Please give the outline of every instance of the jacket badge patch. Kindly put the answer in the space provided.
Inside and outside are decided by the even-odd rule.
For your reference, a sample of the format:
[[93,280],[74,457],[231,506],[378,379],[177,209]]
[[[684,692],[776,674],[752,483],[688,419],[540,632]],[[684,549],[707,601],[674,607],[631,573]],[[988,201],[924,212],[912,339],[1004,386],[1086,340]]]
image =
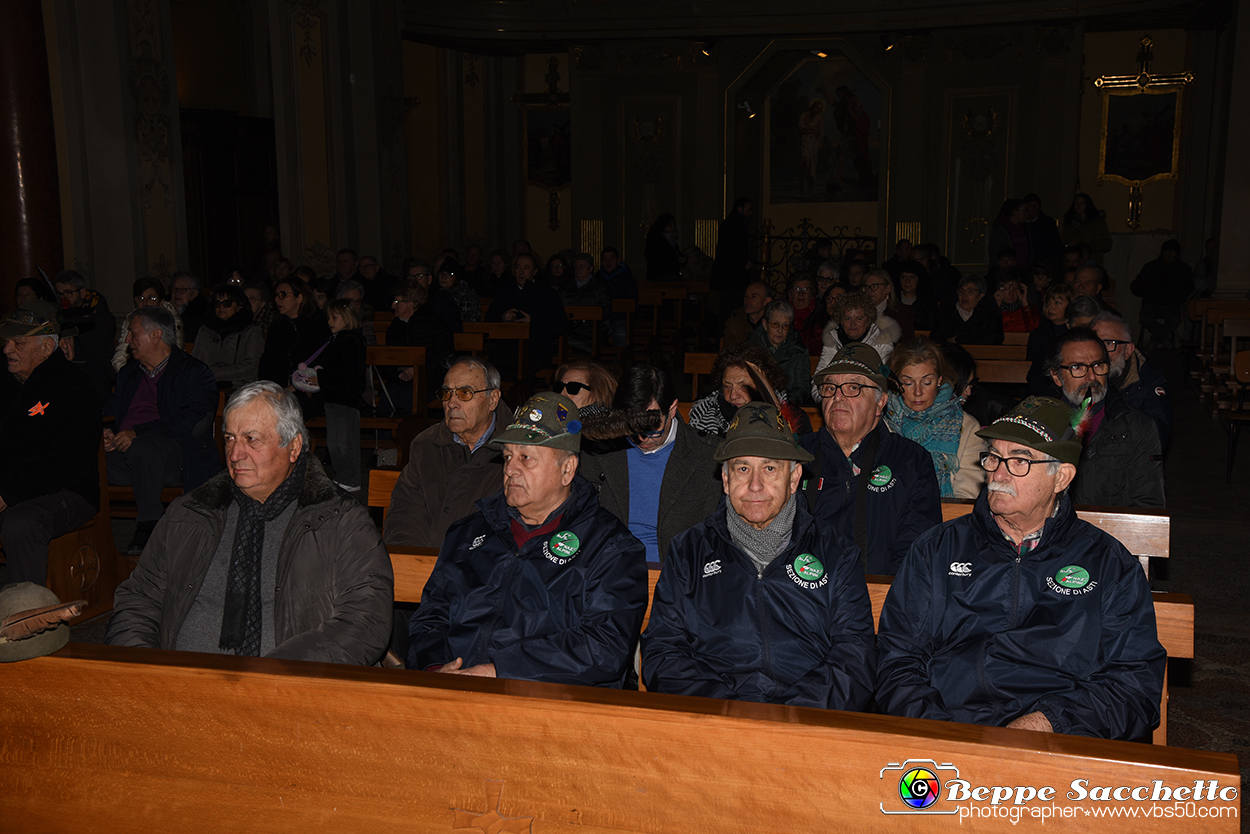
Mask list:
[[703,575],[705,578],[722,572],[721,560],[714,560],[707,563],[703,566]]
[[555,564],[563,566],[580,551],[580,541],[576,534],[570,531],[560,531],[553,535],[543,546],[544,556]]
[[890,468],[884,465],[880,465],[874,469],[869,479],[869,489],[879,493],[887,491],[892,488],[896,480]]
[[948,576],[972,577],[972,562],[950,562]]
[[813,589],[823,587],[829,582],[823,564],[811,553],[802,553],[786,568],[788,576],[797,584],[806,589]]
[[483,535],[479,535],[474,539],[469,548],[470,551],[477,549],[479,547],[484,543],[486,537],[483,533]]
[[1071,565],[1061,568],[1053,577],[1048,577],[1046,581],[1049,588],[1057,593],[1067,596],[1086,594],[1094,590],[1098,586],[1098,581],[1091,581],[1089,571],[1079,565]]
[[28,416],[39,416],[44,415],[50,403],[44,403],[37,401],[36,405],[32,407],[28,410]]

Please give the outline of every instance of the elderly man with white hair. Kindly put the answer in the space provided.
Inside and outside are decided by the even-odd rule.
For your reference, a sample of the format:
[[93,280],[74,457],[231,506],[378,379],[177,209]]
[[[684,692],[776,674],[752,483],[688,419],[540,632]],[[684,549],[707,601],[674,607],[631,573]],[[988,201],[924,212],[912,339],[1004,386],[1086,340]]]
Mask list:
[[877,704],[888,714],[1117,739],[1146,737],[1158,721],[1166,654],[1158,640],[1149,584],[1137,560],[1113,537],[1077,517],[1067,491],[1081,463],[1081,438],[1067,406],[1053,398],[1031,397],[978,434],[990,444],[980,459],[990,478],[972,513],[938,527],[917,539],[893,582],[880,616]]
[[532,396],[488,443],[503,452],[503,490],[476,502],[479,510],[450,527],[409,628],[408,667],[426,671],[617,688],[625,685],[647,601],[646,551],[621,520],[600,506],[596,489],[577,473],[583,425],[576,405],[564,395],[548,393]]
[[364,665],[379,661],[391,636],[393,585],[392,565],[367,510],[331,482],[310,449],[298,400],[275,383],[264,381],[246,384],[230,400],[223,415],[228,469],[174,502],[156,528],[132,575],[118,587],[106,637],[109,644]]
[[789,426],[774,406],[754,401],[739,408],[715,456],[721,463],[724,494],[716,511],[700,524],[675,538],[657,586],[650,623],[642,639],[642,673],[649,691],[847,710],[863,710],[871,699],[876,668],[873,623],[865,579],[856,548],[834,529],[815,519],[797,494],[803,463],[813,457],[795,443]]
[[0,333],[8,374],[0,374],[0,536],[6,555],[6,582],[46,583],[48,542],[87,521],[99,508],[98,448],[100,411],[93,384],[86,374],[70,363],[58,346],[59,337],[74,335],[72,330],[61,328],[52,304],[30,299],[0,325]]

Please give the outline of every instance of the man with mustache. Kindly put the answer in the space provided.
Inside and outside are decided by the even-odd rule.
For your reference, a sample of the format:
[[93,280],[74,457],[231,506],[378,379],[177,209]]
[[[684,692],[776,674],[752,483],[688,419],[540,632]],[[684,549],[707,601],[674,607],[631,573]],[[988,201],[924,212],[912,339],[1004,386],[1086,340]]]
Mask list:
[[1071,496],[1074,504],[1142,508],[1164,508],[1165,498],[1161,445],[1157,426],[1150,417],[1130,405],[1118,389],[1108,383],[1112,365],[1103,340],[1098,333],[1087,327],[1075,327],[1055,340],[1044,368],[1068,405],[1081,412],[1088,401],[1087,431],[1082,432],[1083,450],[1079,469],[1071,488]]
[[1136,559],[1113,537],[1077,517],[1068,489],[1084,462],[1079,434],[1071,427],[1072,410],[1055,398],[1031,397],[977,434],[990,443],[980,459],[990,478],[972,513],[923,534],[911,548],[883,605],[878,632],[877,704],[888,714],[1116,739],[1142,739],[1158,723],[1166,654],[1159,642],[1148,582]]
[[1088,323],[1103,341],[1111,360],[1111,369],[1108,380],[1111,386],[1119,390],[1129,404],[1152,418],[1158,429],[1161,447],[1166,450],[1170,437],[1173,415],[1167,389],[1169,383],[1164,375],[1134,344],[1130,328],[1123,318],[1110,311],[1103,311]]

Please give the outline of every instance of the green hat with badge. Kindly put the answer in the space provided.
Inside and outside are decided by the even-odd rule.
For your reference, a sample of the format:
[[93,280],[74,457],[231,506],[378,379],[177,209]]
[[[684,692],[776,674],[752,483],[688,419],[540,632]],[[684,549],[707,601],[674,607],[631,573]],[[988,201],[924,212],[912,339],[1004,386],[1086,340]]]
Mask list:
[[987,440],[996,439],[1017,443],[1036,450],[1065,463],[1077,465],[1082,451],[1082,446],[1077,430],[1073,425],[1073,409],[1057,399],[1039,396],[1030,396],[1006,414],[987,427],[977,432],[977,436]]
[[77,329],[73,327],[62,327],[55,307],[48,302],[36,298],[24,302],[0,323],[0,339],[11,339],[30,336],[53,336],[68,337],[77,335]]
[[780,460],[791,460],[806,462],[814,460],[813,455],[795,443],[793,432],[783,416],[775,406],[756,401],[748,403],[739,408],[729,424],[727,434],[716,450],[714,457],[719,463],[740,457],[759,457]]
[[579,452],[582,427],[578,408],[570,399],[563,395],[550,392],[545,392],[533,396],[516,410],[512,422],[489,441],[489,446],[497,449],[506,444],[541,446]]
[[862,342],[853,342],[845,345],[836,353],[832,361],[813,375],[814,383],[819,386],[827,376],[838,374],[859,374],[867,377],[883,391],[887,390],[887,379],[888,369],[884,367],[879,353],[871,346]]

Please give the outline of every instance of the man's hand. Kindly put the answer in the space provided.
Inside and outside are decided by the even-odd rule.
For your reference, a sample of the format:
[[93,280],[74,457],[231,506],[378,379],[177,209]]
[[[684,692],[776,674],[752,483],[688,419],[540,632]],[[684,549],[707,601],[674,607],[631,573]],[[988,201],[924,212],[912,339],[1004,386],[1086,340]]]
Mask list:
[[125,430],[114,434],[112,441],[112,445],[116,451],[126,452],[131,445],[137,434],[132,430]]
[[515,312],[514,321],[522,323],[531,323],[531,316],[523,311],[517,310]]
[[406,367],[399,372],[398,377],[401,381],[410,382],[414,378],[415,372],[415,367]]
[[7,508],[7,504],[1,496],[0,498],[0,513],[3,513]]
[[103,444],[106,452],[116,451],[114,443],[114,438],[115,436],[112,430],[108,428],[103,428]]
[[493,663],[481,664],[471,667],[463,668],[463,658],[459,657],[450,663],[446,664],[436,671],[440,673],[477,676],[496,678],[496,671]]
[[1047,717],[1041,711],[1037,711],[1023,715],[1008,724],[1006,728],[1028,730],[1037,732],[1054,733],[1053,728]]

